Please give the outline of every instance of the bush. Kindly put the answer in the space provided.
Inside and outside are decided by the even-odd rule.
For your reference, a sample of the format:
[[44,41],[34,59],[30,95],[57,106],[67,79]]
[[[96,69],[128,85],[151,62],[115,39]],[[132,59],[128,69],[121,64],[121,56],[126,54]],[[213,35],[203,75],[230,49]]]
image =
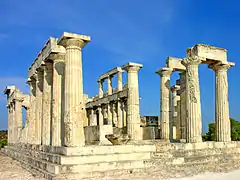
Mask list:
[[7,146],[8,142],[7,144],[7,139],[1,139],[0,142],[0,148],[5,148],[3,147]]

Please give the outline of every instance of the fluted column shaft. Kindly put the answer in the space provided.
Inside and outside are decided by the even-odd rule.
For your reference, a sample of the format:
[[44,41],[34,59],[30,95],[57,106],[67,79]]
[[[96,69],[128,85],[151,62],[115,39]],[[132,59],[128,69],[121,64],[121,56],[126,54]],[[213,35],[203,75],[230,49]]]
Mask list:
[[52,145],[55,146],[61,146],[62,144],[62,132],[63,116],[63,112],[64,86],[64,78],[65,64],[64,60],[65,56],[64,54],[54,54],[50,57],[53,61],[53,80],[52,93],[53,91],[52,98],[52,131],[51,129],[52,135]]
[[82,49],[85,44],[83,40],[79,39],[67,39],[65,45],[66,49],[65,62],[65,101],[64,124],[64,130],[65,136],[64,145],[68,147],[72,147],[83,146],[85,145],[85,141],[83,125],[84,123],[84,104],[83,93],[82,70]]
[[30,117],[28,133],[29,131],[29,139],[28,139],[30,144],[36,144],[36,80],[33,78],[32,77],[30,83],[29,81],[30,89]]
[[156,72],[161,76],[160,81],[160,124],[161,130],[160,139],[167,140],[169,140],[170,136],[170,97],[170,76],[172,73],[172,69],[168,68],[163,68],[160,70]]
[[102,110],[101,106],[98,107],[99,119],[99,133],[100,133],[99,137],[99,141],[101,142],[106,140],[104,130],[104,123],[103,108]]
[[117,126],[117,107],[115,106],[117,106],[116,102],[113,102],[112,105],[112,120],[115,127]]
[[132,64],[130,64],[124,67],[128,74],[127,79],[128,77],[128,90],[127,109],[127,132],[131,140],[141,140],[142,138],[142,133],[140,125],[140,117],[139,98],[138,76],[138,72],[142,67],[142,65]]
[[9,110],[8,119],[8,142],[9,144],[13,143],[13,130],[14,132],[13,127],[13,119],[14,121],[13,116],[13,105],[11,104],[9,104],[9,108],[8,106]]
[[215,99],[215,106],[216,110],[215,114],[216,122],[216,141],[223,142],[227,142],[231,141],[231,126],[229,114],[228,92],[228,84],[227,71],[230,67],[230,65],[226,64],[217,64],[212,66],[213,71],[214,70],[216,74],[215,79],[215,86],[216,90]]
[[22,104],[23,100],[21,99],[16,99],[15,102],[15,125],[16,123],[15,128],[16,138],[17,142],[19,142],[20,134],[20,132],[22,128]]
[[181,74],[180,72],[180,126],[181,138],[182,140],[186,140],[186,131],[187,133],[186,126],[187,121],[186,112],[186,72],[182,72]]
[[43,107],[42,105],[43,111],[43,121],[42,128],[43,126],[42,137],[42,144],[45,145],[50,145],[51,137],[51,129],[52,111],[52,84],[53,66],[52,62],[46,62],[44,67],[44,71],[43,96]]
[[35,126],[36,130],[36,144],[41,144],[42,140],[42,130],[43,112],[43,107],[42,109],[43,103],[43,71],[42,69],[38,69],[36,77],[36,107],[38,107],[34,110],[36,110],[35,118],[36,116],[36,122]]
[[108,125],[112,125],[113,123],[113,114],[111,110],[111,104],[110,101],[108,105],[107,103],[107,113],[108,121]]
[[172,87],[171,86],[172,96],[172,139],[180,139],[179,134],[180,134],[179,130],[180,132],[180,121],[178,119],[179,115],[180,115],[178,111],[178,103],[180,100],[180,98],[178,94],[177,95],[177,91],[181,88],[177,85],[176,85]]
[[122,91],[123,87],[122,80],[122,71],[121,71],[119,72],[118,73],[118,91]]
[[103,96],[103,81],[98,81],[99,87],[99,98],[102,98]]
[[189,143],[193,143],[202,142],[202,123],[201,108],[200,95],[199,80],[198,69],[200,62],[201,64],[201,59],[195,56],[196,57],[190,57],[184,58],[183,63],[186,67],[186,107],[187,127],[187,137],[186,141]]
[[112,82],[112,76],[108,76],[108,95],[112,95],[113,91]]
[[123,128],[123,115],[122,104],[121,100],[118,100],[117,105],[117,127],[119,128]]

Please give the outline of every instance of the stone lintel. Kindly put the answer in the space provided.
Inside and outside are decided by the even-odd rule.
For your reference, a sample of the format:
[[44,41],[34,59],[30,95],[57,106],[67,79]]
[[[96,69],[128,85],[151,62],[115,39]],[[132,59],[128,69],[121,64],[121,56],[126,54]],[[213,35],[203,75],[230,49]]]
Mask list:
[[28,73],[28,77],[30,78],[35,74],[37,69],[44,65],[44,61],[48,60],[48,58],[52,53],[55,54],[60,53],[65,54],[65,48],[63,46],[57,45],[57,39],[52,37],[51,36],[45,44],[41,51],[39,52],[37,57],[29,69]]
[[170,57],[167,58],[166,65],[167,67],[173,69],[173,71],[186,71],[186,67],[185,66],[181,64],[182,58],[177,58],[168,56]]
[[208,61],[214,61],[227,62],[227,51],[226,49],[212,46],[203,44],[197,44],[191,48],[192,50],[193,55],[195,55],[206,59],[206,63],[208,63]]
[[106,79],[110,76],[113,76],[119,72],[123,72],[122,68],[121,67],[118,67],[114,68],[107,72],[99,76],[98,81],[98,82],[102,81]]
[[102,104],[107,104],[112,101],[119,101],[117,100],[123,98],[127,97],[127,89],[123,89],[125,90],[118,92],[106,97],[95,99],[94,100],[87,103],[86,104],[85,108],[86,106],[86,108],[90,108],[101,105]]
[[163,72],[168,72],[169,73],[169,77],[173,71],[173,69],[166,67],[163,68],[161,68],[156,71],[155,72],[155,73],[160,75],[161,76]]

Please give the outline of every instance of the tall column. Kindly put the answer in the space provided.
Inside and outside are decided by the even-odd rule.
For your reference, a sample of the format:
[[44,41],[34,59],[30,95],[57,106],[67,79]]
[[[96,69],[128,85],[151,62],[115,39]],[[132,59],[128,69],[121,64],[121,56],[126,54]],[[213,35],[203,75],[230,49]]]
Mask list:
[[118,74],[118,91],[122,91],[123,87],[122,80],[122,71],[119,71]]
[[7,105],[8,113],[8,144],[11,144],[11,108],[10,104]]
[[227,70],[232,66],[229,64],[222,64],[218,63],[211,66],[209,67],[214,70],[216,74],[215,79],[215,86],[216,90],[215,99],[215,107],[216,129],[216,141],[222,142],[226,142],[231,141],[231,127],[229,113],[228,93],[228,85]]
[[180,101],[180,97],[178,96],[177,92],[180,88],[180,86],[176,85],[175,85],[171,87],[172,95],[172,132],[173,136],[172,134],[172,139],[180,139],[180,135],[179,131],[180,129],[180,125],[178,119],[179,115],[180,115],[178,111],[178,102]]
[[187,127],[187,137],[186,141],[189,143],[193,143],[202,142],[202,124],[201,109],[200,94],[199,81],[198,68],[199,64],[201,64],[202,60],[198,57],[196,56],[192,56],[194,57],[190,57],[184,58],[182,62],[185,67],[186,65],[186,107]]
[[126,127],[127,125],[127,102],[125,99],[122,104],[123,116],[123,127]]
[[42,113],[43,107],[42,109],[43,101],[43,72],[42,68],[40,68],[37,70],[36,81],[36,112],[35,116],[36,118],[36,122],[35,126],[36,132],[36,144],[38,144],[40,145],[42,141],[42,128],[43,112]]
[[36,113],[36,79],[32,77],[28,82],[30,86],[30,116],[29,126],[28,131],[29,129],[28,133],[29,131],[28,136],[29,134],[28,143],[31,144],[36,144],[36,115],[35,117]]
[[113,102],[112,103],[112,120],[115,128],[117,125],[117,109],[116,105],[117,105],[115,101]]
[[169,125],[170,119],[170,76],[172,73],[172,69],[168,68],[163,68],[156,72],[157,73],[159,74],[161,78],[160,79],[161,83],[160,90],[160,123],[161,131],[160,138],[164,140],[169,140],[170,132],[170,123]]
[[20,134],[23,124],[22,123],[22,105],[23,99],[19,98],[18,98],[14,100],[15,104],[15,131],[14,129],[15,133],[16,137],[15,137],[17,141],[15,142],[17,143],[19,142]]
[[122,105],[122,101],[119,99],[118,98],[117,105],[117,127],[119,128],[123,128],[123,114]]
[[50,145],[51,137],[50,135],[51,131],[52,110],[52,88],[53,66],[52,62],[45,62],[44,70],[43,95],[43,106],[42,104],[43,112],[43,121],[42,125],[43,129],[42,134],[42,144],[45,145]]
[[63,116],[63,112],[64,86],[64,78],[65,64],[64,59],[66,54],[62,54],[58,53],[59,54],[52,54],[51,53],[50,58],[53,62],[53,74],[52,99],[52,126],[51,124],[52,130],[51,129],[52,135],[52,146],[61,146],[62,144],[62,130]]
[[140,118],[139,99],[139,95],[138,72],[142,67],[142,65],[140,64],[133,63],[129,63],[125,65],[124,66],[123,68],[127,71],[128,75],[128,90],[127,109],[127,132],[131,140],[141,140],[142,138],[142,133],[140,125]]
[[180,124],[181,140],[182,142],[186,142],[186,135],[187,131],[186,126],[187,122],[186,111],[186,72],[182,72],[181,74],[180,72],[180,88],[179,92],[180,96]]
[[99,88],[99,98],[102,98],[104,93],[103,92],[103,81],[101,79],[99,82],[98,80]]
[[112,84],[112,76],[108,76],[108,95],[112,95],[113,91]]
[[111,109],[111,105],[110,101],[107,105],[107,113],[108,121],[108,125],[112,125],[113,123],[113,115]]
[[97,126],[97,117],[96,113],[94,109],[90,109],[90,114],[91,112],[90,117],[90,126]]
[[86,38],[88,36],[83,36],[79,35],[79,39],[71,37],[69,40],[67,36],[65,40],[63,36],[62,43],[66,47],[65,64],[65,99],[64,104],[65,102],[64,123],[64,135],[65,133],[64,145],[68,147],[76,147],[85,145],[84,128],[83,129],[84,121],[84,101],[83,92],[82,69],[82,49],[86,44],[90,40],[86,41],[80,37]]
[[100,135],[99,133],[99,139],[100,143],[106,140],[104,130],[104,121],[103,110],[101,106],[98,107],[99,119],[99,131]]

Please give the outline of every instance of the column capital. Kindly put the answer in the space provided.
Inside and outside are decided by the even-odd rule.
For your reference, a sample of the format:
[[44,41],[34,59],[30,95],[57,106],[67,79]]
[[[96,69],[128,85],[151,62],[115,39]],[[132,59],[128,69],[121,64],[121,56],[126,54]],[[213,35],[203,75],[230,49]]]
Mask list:
[[61,62],[65,61],[65,53],[51,53],[48,58],[49,59],[53,61],[54,63],[57,62]]
[[209,68],[215,71],[227,71],[230,67],[235,66],[235,63],[230,62],[224,63],[220,62],[222,63],[217,63],[209,65]]
[[156,71],[155,73],[159,74],[161,77],[167,77],[165,76],[170,77],[171,73],[172,75],[173,69],[169,68],[165,68],[167,67],[163,68],[162,68]]
[[122,68],[128,72],[137,72],[144,66],[141,64],[130,62],[124,65],[123,66]]
[[185,59],[184,57],[182,61],[181,61],[184,66],[186,67],[190,65],[197,65],[197,66],[201,64],[203,60],[204,62],[205,59],[204,58],[197,56],[187,56]]
[[88,42],[90,42],[91,39],[90,36],[83,35],[70,33],[66,32],[65,31],[59,40],[58,39],[58,44],[64,46],[66,48],[80,48],[80,49],[84,47]]

